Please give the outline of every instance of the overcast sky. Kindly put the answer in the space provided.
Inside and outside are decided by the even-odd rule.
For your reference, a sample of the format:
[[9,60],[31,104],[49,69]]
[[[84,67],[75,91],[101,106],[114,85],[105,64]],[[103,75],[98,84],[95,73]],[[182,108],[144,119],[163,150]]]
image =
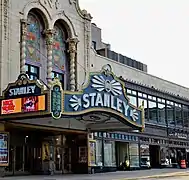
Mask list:
[[112,50],[142,62],[148,65],[148,72],[154,75],[181,85],[189,87],[189,13],[189,0],[115,0],[79,0],[81,9],[85,9],[90,12],[93,18],[92,22],[96,23],[102,30],[102,37],[104,42],[112,44],[111,45]]

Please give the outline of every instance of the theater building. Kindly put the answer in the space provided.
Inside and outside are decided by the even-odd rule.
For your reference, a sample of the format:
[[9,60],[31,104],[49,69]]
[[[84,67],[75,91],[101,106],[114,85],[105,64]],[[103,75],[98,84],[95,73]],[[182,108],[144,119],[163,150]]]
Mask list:
[[148,74],[146,65],[116,53],[110,50],[110,45],[101,42],[100,29],[95,25],[91,23],[92,17],[86,10],[81,10],[77,0],[26,0],[19,2],[12,0],[5,0],[2,5],[2,10],[0,58],[0,90],[1,94],[0,139],[0,166],[6,168],[6,175],[29,174],[46,174],[49,158],[54,159],[56,173],[88,173],[106,171],[114,171],[119,168],[119,164],[127,158],[130,162],[130,168],[136,169],[141,168],[141,161],[143,157],[149,157],[152,167],[160,167],[167,157],[170,166],[174,166],[183,158],[189,158],[188,130],[189,120],[189,92],[186,88]]
[[[90,73],[88,81],[81,91],[75,91],[63,90],[61,81],[57,78],[54,78],[50,88],[38,79],[34,80],[30,80],[28,75],[24,73],[20,74],[17,80],[13,83],[9,83],[7,87],[3,92],[1,99],[1,123],[3,130],[1,133],[1,166],[6,167],[6,174],[22,174],[26,173],[35,174],[46,174],[49,157],[54,160],[56,168],[56,173],[91,173],[98,169],[96,165],[96,147],[99,148],[93,136],[92,132],[97,131],[114,131],[127,132],[135,130],[140,131],[144,131],[144,110],[142,105],[139,107],[132,105],[126,95],[126,90],[123,82],[114,75],[110,65],[105,65],[100,72]],[[111,145],[107,150],[112,150]]]

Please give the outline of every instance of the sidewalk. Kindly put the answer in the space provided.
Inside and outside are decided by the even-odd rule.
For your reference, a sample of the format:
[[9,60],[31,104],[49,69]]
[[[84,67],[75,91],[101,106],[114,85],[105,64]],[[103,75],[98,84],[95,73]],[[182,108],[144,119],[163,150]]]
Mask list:
[[20,176],[8,177],[0,178],[0,180],[139,180],[151,178],[170,177],[180,176],[184,176],[188,175],[189,177],[189,170],[185,169],[151,169],[153,170],[149,170],[129,171],[121,171],[105,173],[91,174],[93,175],[88,174],[82,175],[75,175],[77,174],[71,175],[64,175],[46,176]]
[[163,179],[173,177],[181,177],[186,176],[184,177],[188,176],[189,179],[189,171],[185,171],[187,172],[180,172],[172,173],[168,173],[157,175],[148,176],[138,177],[127,178],[117,179],[118,180],[146,180],[144,179],[148,180],[149,178],[151,179],[155,179],[153,180],[158,179]]

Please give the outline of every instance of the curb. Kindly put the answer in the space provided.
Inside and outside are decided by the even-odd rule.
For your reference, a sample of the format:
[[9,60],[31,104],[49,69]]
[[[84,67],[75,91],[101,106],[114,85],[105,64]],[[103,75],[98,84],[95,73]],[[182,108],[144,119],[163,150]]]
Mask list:
[[164,178],[175,177],[180,176],[178,177],[185,176],[189,176],[189,171],[185,172],[183,172],[173,173],[161,175],[156,175],[148,176],[140,177],[126,178],[116,179],[119,180],[140,180],[145,179],[143,180],[147,179],[152,178],[150,179],[155,179],[160,178],[158,179]]

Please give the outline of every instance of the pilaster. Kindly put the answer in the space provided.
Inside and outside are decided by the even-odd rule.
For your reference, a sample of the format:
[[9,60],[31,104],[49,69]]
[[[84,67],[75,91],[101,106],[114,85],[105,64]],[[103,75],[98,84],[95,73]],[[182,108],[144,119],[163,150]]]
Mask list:
[[52,70],[53,66],[52,61],[53,47],[54,39],[53,35],[54,37],[54,30],[50,29],[49,29],[45,31],[46,38],[47,52],[47,84],[50,88],[51,87],[52,81]]
[[79,42],[77,38],[70,38],[66,41],[69,43],[69,49],[68,49],[70,61],[70,89],[71,91],[75,91],[76,89],[76,66],[75,68],[76,61],[77,45],[78,41]]
[[26,47],[27,31],[27,24],[28,26],[27,20],[23,19],[21,21],[21,54],[20,58],[21,56],[20,61],[20,73],[25,73],[26,71],[25,67],[26,59]]

